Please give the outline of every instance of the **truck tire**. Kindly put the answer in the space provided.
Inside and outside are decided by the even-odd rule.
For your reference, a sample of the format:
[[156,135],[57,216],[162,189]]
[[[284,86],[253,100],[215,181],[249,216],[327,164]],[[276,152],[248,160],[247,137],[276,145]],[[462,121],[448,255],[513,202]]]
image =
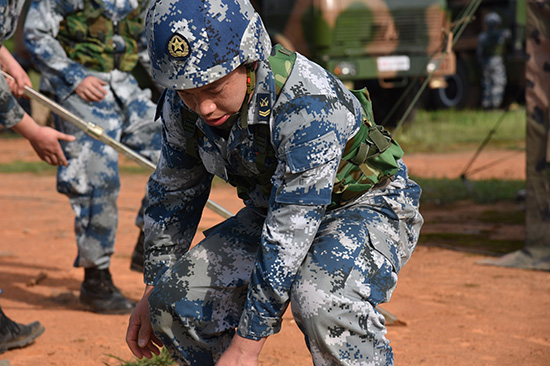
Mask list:
[[432,89],[429,93],[429,100],[428,105],[435,109],[448,108],[454,108],[458,109],[469,108],[474,108],[479,106],[480,88],[478,84],[470,80],[467,64],[461,59],[457,59],[457,70],[454,75],[446,76],[446,81],[448,85],[446,88]]

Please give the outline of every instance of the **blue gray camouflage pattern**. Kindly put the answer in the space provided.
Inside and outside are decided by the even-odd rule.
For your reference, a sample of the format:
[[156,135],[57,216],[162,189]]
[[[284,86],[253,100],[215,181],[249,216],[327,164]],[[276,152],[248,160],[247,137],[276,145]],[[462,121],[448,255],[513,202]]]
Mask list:
[[[185,4],[187,14],[205,14],[205,16],[183,19],[180,12],[173,12],[172,10],[177,1],[151,2],[151,8],[146,18],[148,47],[152,62],[152,74],[155,81],[166,88],[177,89],[185,89],[203,86],[224,76],[242,64],[250,63],[254,61],[267,59],[271,48],[269,37],[259,16],[248,1],[233,1],[225,2],[207,1],[203,2],[191,1]],[[182,40],[180,52],[172,55],[167,51],[166,46],[173,34],[185,34]],[[192,44],[193,50],[189,53],[188,44]]]
[[[273,73],[267,61],[258,62],[255,90],[248,107],[245,127],[239,121],[234,124],[227,139],[220,137],[200,118],[194,124],[205,135],[197,138],[198,160],[188,154],[186,148],[186,134],[182,120],[186,108],[175,90],[167,90],[158,105],[163,124],[162,150],[158,166],[148,183],[149,204],[145,216],[145,283],[156,286],[148,299],[153,330],[181,365],[213,365],[227,346],[235,332],[244,337],[256,340],[276,333],[281,329],[282,316],[291,302],[294,317],[306,337],[315,365],[393,365],[393,355],[386,333],[383,317],[374,307],[389,300],[397,282],[397,275],[414,250],[423,220],[418,210],[421,188],[408,178],[406,166],[400,161],[400,171],[386,188],[370,190],[350,204],[328,211],[337,169],[345,146],[358,130],[361,123],[361,105],[339,80],[316,64],[299,55],[280,95],[276,95]],[[253,178],[259,174],[255,159],[258,151],[252,129],[258,124],[269,124],[276,160],[268,163],[278,165],[271,179],[273,188],[269,197],[264,194],[260,185],[251,191],[244,208],[231,218],[205,232],[206,238],[190,249],[214,176],[227,180],[230,174]],[[260,117],[258,95],[268,98],[273,111],[267,120]],[[241,1],[223,1],[228,14],[237,14]],[[172,1],[162,11],[176,11]],[[170,19],[161,13],[147,19]],[[155,54],[151,58],[155,69]]]
[[[10,128],[20,122],[24,115],[24,110],[17,102],[15,98],[12,94],[4,77],[0,77],[0,126],[6,128]],[[24,1],[12,0],[0,0],[0,45],[7,39],[11,37],[15,30],[17,23]]]
[[[102,127],[105,133],[156,163],[160,152],[160,123],[154,119],[156,106],[150,99],[150,90],[141,90],[132,74],[115,70],[108,73],[93,72],[69,59],[55,37],[59,28],[59,23],[68,12],[83,9],[84,2],[69,0],[63,1],[46,0],[32,2],[25,25],[25,43],[42,76],[41,85],[42,90],[51,93],[62,106],[84,120]],[[115,150],[92,138],[73,125],[56,117],[56,129],[75,136],[76,140],[70,143],[60,142],[69,163],[67,167],[58,166],[57,183],[58,191],[68,196],[75,214],[75,231],[78,249],[75,266],[108,268],[114,248],[118,217],[116,200],[120,189],[118,166],[118,154]],[[94,76],[106,82],[107,95],[101,102],[86,102],[73,91],[86,76]],[[119,20],[138,6],[137,1],[110,1],[104,1],[107,14]],[[143,225],[143,207],[135,221],[139,228]]]
[[0,43],[7,39],[11,37],[15,31],[17,24],[18,19],[22,8],[24,4],[24,1],[16,0],[0,0]]

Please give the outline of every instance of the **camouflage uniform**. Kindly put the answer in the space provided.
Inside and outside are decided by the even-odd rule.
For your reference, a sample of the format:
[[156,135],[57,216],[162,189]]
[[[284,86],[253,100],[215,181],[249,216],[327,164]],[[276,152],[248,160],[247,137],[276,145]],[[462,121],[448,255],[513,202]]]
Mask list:
[[[104,128],[105,133],[155,162],[158,158],[160,147],[160,123],[154,123],[155,104],[150,101],[150,91],[140,89],[134,77],[128,72],[115,69],[108,71],[95,71],[69,58],[59,39],[60,25],[69,15],[84,9],[90,2],[82,0],[44,0],[32,2],[25,24],[25,39],[26,45],[42,75],[41,90],[53,96],[64,107],[86,121],[92,122]],[[70,123],[58,119],[55,124],[58,130],[75,136],[77,140],[69,144],[62,144],[69,166],[58,168],[57,187],[58,191],[68,196],[75,213],[75,231],[79,252],[74,266],[108,268],[114,247],[118,216],[116,200],[119,193],[118,153],[113,149],[90,137]],[[136,1],[97,0],[93,2],[107,18],[120,23],[139,6],[144,6]],[[94,76],[108,83],[106,87],[107,94],[101,102],[88,102],[80,98],[73,90],[88,76]],[[142,226],[142,209],[135,223]]]
[[[268,61],[260,56],[254,76],[255,84],[250,103],[245,105],[227,137],[220,136],[200,118],[193,124],[200,132],[194,139],[198,152],[197,158],[188,152],[191,139],[183,123],[189,112],[175,90],[167,90],[158,104],[163,123],[163,147],[158,167],[148,183],[149,204],[145,218],[146,246],[145,283],[156,286],[149,297],[149,310],[154,331],[181,365],[213,365],[228,345],[236,331],[242,337],[257,340],[279,332],[283,314],[290,302],[295,320],[306,337],[315,365],[393,365],[393,353],[387,338],[384,318],[374,307],[390,299],[399,272],[414,250],[423,220],[418,210],[420,187],[408,178],[406,166],[399,160],[399,172],[385,188],[372,189],[351,203],[328,210],[338,167],[346,143],[357,133],[362,120],[361,105],[339,80],[298,53],[295,63],[281,92],[276,94],[274,73]],[[242,1],[205,2],[204,16],[211,24],[205,26],[197,19],[171,23],[165,19],[178,19],[177,2],[154,6],[147,17],[148,37],[154,76],[157,82],[175,89],[182,83],[199,86],[207,84],[217,77],[213,72],[195,73],[177,72],[182,79],[168,77],[170,65],[162,55],[167,52],[165,38],[192,22],[195,33],[184,30],[191,50],[198,49],[225,63],[215,69],[218,78],[241,64],[217,53],[214,44],[220,35],[214,29],[233,26],[232,20],[244,16],[250,23],[240,42],[224,34],[224,44],[250,44],[260,55],[268,53],[270,48],[263,25],[248,3]],[[234,216],[205,232],[206,238],[190,249],[214,176],[230,181],[235,175],[256,182],[248,192],[245,207]],[[254,129],[269,125],[269,142],[276,156],[265,165],[277,167],[271,179],[272,189],[266,192],[260,181],[257,160],[259,149]],[[202,62],[192,54],[183,67],[193,68]],[[199,34],[207,29],[212,43],[203,45]]]
[[488,28],[486,32],[481,32],[478,38],[477,53],[478,60],[482,67],[482,107],[486,109],[497,108],[501,106],[507,81],[506,70],[503,58],[507,41],[511,35],[509,30],[502,30],[497,28],[500,23],[500,17],[495,13],[489,13],[486,17],[486,21]]
[[[10,128],[20,122],[24,114],[23,108],[19,105],[10,90],[5,78],[0,75],[0,126],[6,128]],[[0,46],[4,40],[10,38],[15,30],[20,12],[24,4],[24,1],[10,0],[0,0]]]

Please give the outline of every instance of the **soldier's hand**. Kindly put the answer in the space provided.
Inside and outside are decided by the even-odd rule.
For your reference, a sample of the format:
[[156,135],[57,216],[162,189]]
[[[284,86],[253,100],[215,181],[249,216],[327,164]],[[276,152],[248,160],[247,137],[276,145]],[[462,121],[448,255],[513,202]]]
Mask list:
[[108,83],[98,78],[93,76],[87,76],[75,89],[76,94],[86,101],[91,102],[98,102],[104,99],[108,91],[104,87]]
[[32,88],[32,84],[30,78],[26,72],[5,47],[0,46],[0,64],[2,65],[2,69],[10,75],[11,75],[13,79],[8,78],[7,81],[11,92],[18,98],[24,96],[24,89],[26,85]]
[[216,364],[216,366],[258,366],[258,359],[262,348],[268,338],[263,338],[259,341],[243,338],[236,334],[233,338],[229,347],[224,352]]
[[67,160],[62,150],[59,140],[68,141],[74,141],[76,137],[62,133],[52,128],[38,125],[27,113],[24,113],[22,120],[11,128],[28,140],[39,157],[43,160],[52,165],[67,165]]
[[144,294],[141,300],[140,300],[131,314],[127,331],[126,340],[127,345],[135,356],[140,359],[144,357],[149,359],[152,358],[152,354],[160,355],[159,347],[163,346],[162,342],[156,337],[152,329],[149,314],[149,309],[148,298],[153,288],[152,286],[147,286]]
[[65,134],[46,126],[42,126],[37,130],[37,134],[32,138],[28,138],[31,144],[38,156],[49,164],[54,166],[59,165],[67,166],[67,160],[62,150],[58,140],[71,141],[75,140],[74,136]]

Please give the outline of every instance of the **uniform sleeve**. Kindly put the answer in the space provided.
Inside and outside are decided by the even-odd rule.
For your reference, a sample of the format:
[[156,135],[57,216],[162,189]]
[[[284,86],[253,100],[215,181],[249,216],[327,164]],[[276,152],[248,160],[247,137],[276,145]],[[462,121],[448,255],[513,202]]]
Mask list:
[[65,15],[83,7],[82,1],[74,0],[65,1],[53,0],[34,0],[29,9],[26,19],[24,30],[25,44],[35,64],[43,76],[43,82],[40,89],[56,94],[61,101],[67,96],[90,74],[84,66],[70,59],[56,38],[59,31],[59,26]]
[[21,121],[24,115],[23,109],[17,102],[15,98],[12,94],[7,83],[6,79],[2,76],[0,76],[0,124],[5,128],[10,128],[14,126]]
[[[353,114],[346,108],[323,96],[310,96],[299,101],[295,100],[285,106],[290,110],[277,115],[276,125],[281,122],[286,126],[301,126],[295,130],[282,128],[280,133],[275,133],[275,138],[278,142],[276,147],[280,158],[279,165],[273,179],[274,186],[272,191],[270,205],[263,230],[261,246],[251,278],[245,309],[241,317],[238,333],[245,338],[258,339],[278,332],[281,326],[282,316],[288,305],[294,279],[314,240],[322,218],[331,199],[333,184],[343,148],[357,121]],[[330,121],[352,121],[341,128]]]
[[181,112],[182,103],[175,92],[169,91],[163,95],[159,104],[159,111],[162,117],[163,123],[161,156],[156,170],[150,178],[147,187],[149,203],[145,211],[145,264],[144,279],[146,284],[155,285],[166,270],[173,265],[180,256],[188,250],[197,229],[202,213],[210,192],[212,177],[205,169],[200,160],[187,154],[181,120]]

